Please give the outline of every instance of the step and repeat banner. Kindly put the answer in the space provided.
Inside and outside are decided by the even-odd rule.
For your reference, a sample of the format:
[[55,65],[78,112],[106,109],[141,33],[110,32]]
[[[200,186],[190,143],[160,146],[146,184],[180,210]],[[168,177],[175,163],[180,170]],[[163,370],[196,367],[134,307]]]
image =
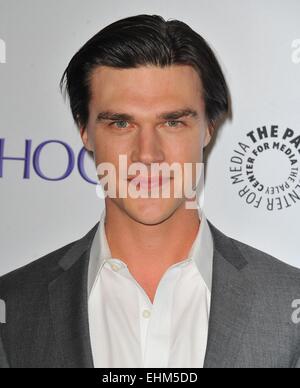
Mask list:
[[83,236],[98,221],[105,204],[96,194],[96,172],[93,161],[84,150],[79,133],[72,120],[70,111],[59,91],[59,80],[72,55],[93,35],[108,24],[125,17],[141,14],[158,14],[167,19],[178,19],[187,23],[207,40],[216,52],[225,73],[231,92],[233,117],[223,125],[208,153],[205,189],[205,211],[208,219],[219,229],[229,236],[262,250],[291,265],[300,267],[299,242],[300,228],[300,0],[227,0],[153,1],[88,0],[84,2],[77,0],[0,0],[0,238],[1,250],[0,275],[7,273]]

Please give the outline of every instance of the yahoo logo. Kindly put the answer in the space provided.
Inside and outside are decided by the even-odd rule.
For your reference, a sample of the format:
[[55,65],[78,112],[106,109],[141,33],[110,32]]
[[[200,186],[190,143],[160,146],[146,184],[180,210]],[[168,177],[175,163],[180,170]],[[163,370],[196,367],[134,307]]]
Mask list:
[[[33,147],[32,140],[26,140],[25,145],[24,156],[8,156],[6,148],[7,148],[5,140],[0,138],[0,178],[4,178],[4,167],[7,162],[24,162],[23,179],[30,179],[31,168],[31,162],[35,172],[41,179],[49,181],[61,181],[67,179],[71,174],[75,168],[76,160],[75,154],[71,146],[65,142],[58,140],[50,140],[40,143],[34,150]],[[57,144],[64,149],[67,155],[67,164],[61,176],[57,177],[48,177],[43,172],[40,165],[40,156],[49,144]],[[77,159],[77,168],[81,177],[87,182],[91,184],[97,185],[98,183],[87,176],[84,163],[86,154],[87,152],[85,148],[82,148],[79,153]]]

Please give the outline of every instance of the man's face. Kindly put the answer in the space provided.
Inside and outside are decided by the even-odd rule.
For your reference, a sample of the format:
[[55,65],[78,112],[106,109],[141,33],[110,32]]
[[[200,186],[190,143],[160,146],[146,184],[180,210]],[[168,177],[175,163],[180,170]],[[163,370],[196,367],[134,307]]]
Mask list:
[[[117,174],[116,188],[117,198],[106,198],[106,201],[112,201],[129,216],[138,222],[148,225],[158,224],[166,220],[185,204],[184,189],[182,198],[174,197],[175,185],[175,179],[170,179],[171,194],[169,198],[137,198],[119,198],[119,155],[127,156],[128,167],[134,163],[141,163],[147,168],[148,176],[151,177],[151,165],[166,163],[171,166],[175,162],[180,164],[184,173],[184,163],[201,163],[203,156],[203,147],[209,143],[211,137],[205,114],[202,83],[198,74],[191,66],[176,65],[165,68],[147,66],[134,69],[119,69],[101,66],[94,70],[91,76],[91,99],[89,107],[89,120],[86,128],[81,128],[81,134],[83,142],[86,148],[94,153],[96,166],[102,163],[110,163],[115,166]],[[190,111],[194,113],[181,117],[165,114],[180,111]],[[180,184],[184,187],[185,174]],[[193,168],[193,183],[195,178],[195,168]],[[133,177],[127,173],[126,180]],[[127,115],[110,117],[114,114]],[[134,176],[139,175],[138,171]]]

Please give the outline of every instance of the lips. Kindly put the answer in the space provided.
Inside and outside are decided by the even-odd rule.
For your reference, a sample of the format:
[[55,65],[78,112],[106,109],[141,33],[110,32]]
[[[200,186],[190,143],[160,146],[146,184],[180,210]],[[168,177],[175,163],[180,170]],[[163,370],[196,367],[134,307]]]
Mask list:
[[137,176],[128,180],[131,182],[134,178],[135,181],[134,182],[135,184],[139,184],[141,189],[149,189],[164,185],[166,182],[170,181],[170,178],[164,177],[153,177],[147,178],[139,176]]

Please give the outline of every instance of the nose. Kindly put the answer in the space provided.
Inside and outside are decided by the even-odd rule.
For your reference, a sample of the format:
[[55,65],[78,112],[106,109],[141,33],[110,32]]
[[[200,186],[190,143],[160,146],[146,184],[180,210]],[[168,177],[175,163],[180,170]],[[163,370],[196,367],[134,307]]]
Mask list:
[[131,158],[133,163],[142,163],[149,166],[153,163],[162,163],[164,160],[164,153],[162,147],[162,143],[161,139],[159,135],[155,130],[155,129],[150,126],[143,128],[138,132]]

